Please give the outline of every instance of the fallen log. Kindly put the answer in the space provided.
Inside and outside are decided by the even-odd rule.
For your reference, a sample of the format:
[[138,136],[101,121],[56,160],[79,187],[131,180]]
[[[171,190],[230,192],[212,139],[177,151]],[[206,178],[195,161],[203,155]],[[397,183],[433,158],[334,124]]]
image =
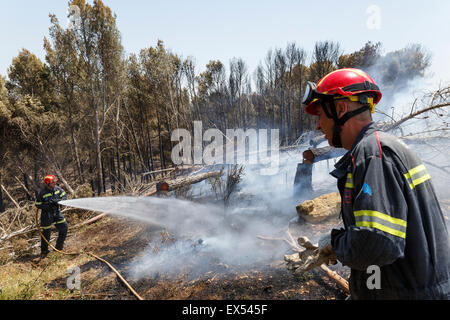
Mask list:
[[25,234],[34,230],[36,229],[32,227],[34,226],[32,224],[21,229],[16,231],[9,234],[3,235],[4,236],[0,237],[0,241],[5,241],[11,239],[11,238],[16,236]]
[[[165,181],[169,186],[169,190],[167,191],[172,191],[183,187],[186,186],[200,182],[211,177],[219,176],[222,173],[219,171],[213,171],[205,173],[191,176],[182,177],[175,179],[171,180],[167,180]],[[153,195],[157,193],[156,184],[152,186],[150,190],[143,194],[143,196],[149,196]]]
[[79,224],[74,226],[73,228],[75,228],[83,226],[92,224],[100,220],[106,216],[107,214],[108,213],[103,213],[94,217]]

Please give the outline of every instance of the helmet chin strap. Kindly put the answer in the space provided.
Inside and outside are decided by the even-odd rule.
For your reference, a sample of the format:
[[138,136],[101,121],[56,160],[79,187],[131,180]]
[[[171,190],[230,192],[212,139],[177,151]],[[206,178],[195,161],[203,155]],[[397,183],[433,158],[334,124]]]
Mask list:
[[370,110],[370,106],[366,104],[355,110],[350,111],[345,114],[340,118],[338,118],[335,102],[332,97],[323,101],[322,105],[324,111],[328,118],[334,119],[333,137],[332,139],[333,147],[337,148],[341,148],[343,147],[342,143],[341,136],[342,127],[346,121],[355,116],[367,110]]
[[341,148],[343,147],[341,139],[340,134],[342,130],[341,126],[337,124],[336,125],[336,121],[335,124],[333,131],[333,137],[332,139],[333,147],[337,148]]

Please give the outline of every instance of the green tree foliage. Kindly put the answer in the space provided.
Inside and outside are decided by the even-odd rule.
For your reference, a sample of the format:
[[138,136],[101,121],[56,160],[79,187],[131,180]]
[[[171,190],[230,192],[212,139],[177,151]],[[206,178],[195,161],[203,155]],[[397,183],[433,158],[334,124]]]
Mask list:
[[364,47],[357,51],[349,54],[344,54],[339,57],[337,65],[338,65],[338,68],[360,68],[364,70],[374,65],[380,57],[381,44],[382,43],[378,42],[374,44],[369,41],[364,46]]
[[57,143],[57,139],[52,138],[57,137],[61,129],[61,117],[56,113],[52,111],[46,111],[44,107],[39,100],[27,95],[25,95],[18,100],[13,106],[10,121],[11,127],[16,133],[22,137],[21,141],[36,150],[40,150],[47,152],[54,148],[50,146]]
[[10,106],[8,99],[8,94],[7,90],[5,86],[5,80],[0,74],[0,137],[1,141],[3,141],[0,145],[0,159],[3,164],[3,156],[6,151],[6,143],[2,143],[8,141],[9,136],[9,132],[8,128],[11,117],[11,113]]
[[11,114],[11,113],[8,107],[9,105],[8,96],[8,92],[5,86],[5,80],[0,74],[0,119],[1,123],[5,123],[10,118]]
[[11,95],[15,100],[21,95],[29,95],[40,100],[47,108],[53,103],[53,85],[50,71],[46,65],[32,53],[26,49],[22,49],[17,57],[14,58],[11,65],[8,69],[9,82],[7,84]]
[[[6,144],[10,137],[10,133],[8,129],[11,115],[11,112],[9,107],[8,94],[7,90],[5,86],[5,79],[0,74],[0,139],[3,143],[0,143],[0,183],[2,183],[2,177],[4,174],[4,168],[7,166],[6,155],[8,149]],[[5,208],[3,201],[3,194],[0,190],[0,212],[3,212]]]

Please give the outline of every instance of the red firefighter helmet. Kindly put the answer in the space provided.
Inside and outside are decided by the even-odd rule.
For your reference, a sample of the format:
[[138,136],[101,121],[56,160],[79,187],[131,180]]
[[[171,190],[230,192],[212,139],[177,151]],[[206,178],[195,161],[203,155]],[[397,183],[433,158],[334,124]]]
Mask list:
[[[317,115],[315,104],[320,98],[322,96],[333,96],[334,99],[347,98],[353,101],[357,101],[369,105],[372,113],[374,112],[375,105],[380,101],[382,94],[372,78],[365,72],[359,69],[351,68],[343,68],[332,72],[326,75],[315,84],[308,81],[303,99],[303,104],[307,105],[305,109],[308,114]],[[360,95],[364,93],[369,93],[369,95]]]
[[44,178],[43,182],[47,185],[51,182],[55,182],[55,183],[59,180],[53,175],[46,175]]

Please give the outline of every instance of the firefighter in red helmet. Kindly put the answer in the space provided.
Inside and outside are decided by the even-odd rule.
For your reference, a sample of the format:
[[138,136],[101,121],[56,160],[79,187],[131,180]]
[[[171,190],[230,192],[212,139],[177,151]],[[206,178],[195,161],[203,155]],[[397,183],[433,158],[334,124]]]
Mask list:
[[[61,188],[56,185],[58,179],[53,175],[46,175],[43,181],[45,186],[39,193],[35,204],[37,208],[41,209],[41,215],[40,224],[42,232],[47,241],[50,241],[51,229],[54,224],[58,231],[58,236],[55,248],[59,250],[63,249],[65,239],[67,235],[68,228],[68,224],[59,209],[59,201],[67,199],[66,192]],[[44,239],[41,239],[41,257],[45,257],[49,252],[48,245]]]
[[[412,150],[397,138],[379,130],[373,121],[371,114],[382,96],[379,88],[368,74],[359,69],[347,68],[337,70],[326,75],[316,84],[308,82],[303,101],[307,113],[318,117],[317,129],[322,131],[332,146],[345,148],[348,152],[339,160],[331,174],[336,178],[341,198],[341,212],[344,228],[334,230],[319,240],[319,252],[329,253],[330,248],[341,263],[351,268],[350,289],[352,299],[450,299],[450,253],[449,236],[444,217],[436,196],[431,177],[422,162]],[[372,282],[377,276],[379,281]]]

